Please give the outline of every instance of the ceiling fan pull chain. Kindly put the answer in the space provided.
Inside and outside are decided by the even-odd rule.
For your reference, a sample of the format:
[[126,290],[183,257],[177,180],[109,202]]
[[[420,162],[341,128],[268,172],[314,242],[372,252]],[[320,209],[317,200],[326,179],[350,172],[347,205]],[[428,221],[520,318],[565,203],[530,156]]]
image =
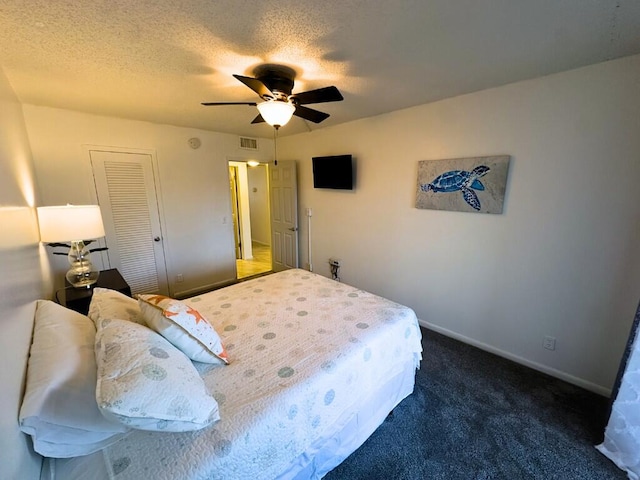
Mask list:
[[278,126],[274,126],[274,165],[277,166],[277,140]]

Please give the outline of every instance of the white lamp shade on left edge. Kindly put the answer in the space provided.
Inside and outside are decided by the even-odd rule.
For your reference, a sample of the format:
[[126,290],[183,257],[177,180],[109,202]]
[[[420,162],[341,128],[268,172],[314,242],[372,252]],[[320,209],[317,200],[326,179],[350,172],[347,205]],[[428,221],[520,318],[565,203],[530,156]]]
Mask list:
[[43,243],[71,242],[68,257],[71,267],[65,277],[74,288],[88,288],[97,281],[99,273],[93,266],[90,260],[90,252],[86,249],[84,241],[105,237],[104,227],[99,205],[68,205],[62,206],[37,207],[40,238]]
[[49,206],[37,208],[41,241],[46,243],[57,242],[75,241],[100,238],[105,236],[105,232],[99,205],[66,205],[64,206]]

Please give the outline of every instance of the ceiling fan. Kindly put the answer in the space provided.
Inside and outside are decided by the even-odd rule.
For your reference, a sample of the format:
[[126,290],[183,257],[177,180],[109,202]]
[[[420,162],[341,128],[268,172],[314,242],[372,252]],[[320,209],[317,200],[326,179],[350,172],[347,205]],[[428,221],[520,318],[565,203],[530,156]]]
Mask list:
[[262,98],[263,102],[202,102],[203,106],[236,105],[245,105],[256,106],[260,112],[251,123],[258,123],[265,122],[277,128],[287,123],[293,114],[297,116],[315,123],[319,123],[328,118],[329,114],[303,106],[309,104],[342,101],[343,97],[335,86],[327,87],[299,93],[292,93],[295,76],[295,71],[291,68],[282,65],[266,64],[254,68],[255,78],[238,75],[232,75],[255,92]]

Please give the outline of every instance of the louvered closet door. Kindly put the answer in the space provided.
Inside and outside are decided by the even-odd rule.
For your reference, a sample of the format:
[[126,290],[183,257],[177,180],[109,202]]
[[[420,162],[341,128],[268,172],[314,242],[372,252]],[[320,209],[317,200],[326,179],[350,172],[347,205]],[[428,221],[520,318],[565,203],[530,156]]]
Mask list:
[[101,209],[105,226],[106,240],[111,267],[118,269],[132,289],[132,293],[158,293],[169,294],[158,207],[154,178],[152,158],[149,154],[130,153],[90,150],[90,155],[98,199]]

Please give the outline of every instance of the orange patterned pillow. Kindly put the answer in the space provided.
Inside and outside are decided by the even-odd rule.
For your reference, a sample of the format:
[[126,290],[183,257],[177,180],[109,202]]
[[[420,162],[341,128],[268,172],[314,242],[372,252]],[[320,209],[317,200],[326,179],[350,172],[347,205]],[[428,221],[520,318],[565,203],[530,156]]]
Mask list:
[[207,363],[229,363],[226,351],[219,336],[212,325],[196,310],[183,302],[161,295],[139,295],[138,299],[143,318],[148,326],[163,336],[171,343],[186,354],[192,360]]

